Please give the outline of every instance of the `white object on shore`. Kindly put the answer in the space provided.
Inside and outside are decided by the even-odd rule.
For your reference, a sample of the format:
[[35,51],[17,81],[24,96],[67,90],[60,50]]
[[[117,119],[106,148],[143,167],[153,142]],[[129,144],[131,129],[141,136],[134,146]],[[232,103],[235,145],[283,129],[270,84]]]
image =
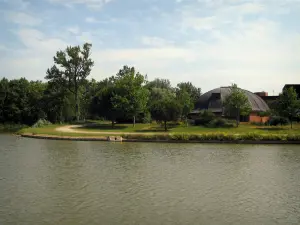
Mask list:
[[108,135],[107,140],[110,141],[122,142],[122,137],[120,136],[109,136]]

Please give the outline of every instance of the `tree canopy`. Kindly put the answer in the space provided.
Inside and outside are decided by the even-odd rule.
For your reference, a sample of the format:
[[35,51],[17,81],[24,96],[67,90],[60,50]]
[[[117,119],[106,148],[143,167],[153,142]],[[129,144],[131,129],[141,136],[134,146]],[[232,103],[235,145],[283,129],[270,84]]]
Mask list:
[[289,119],[291,127],[292,129],[293,119],[300,116],[300,101],[298,98],[296,90],[292,87],[288,87],[290,88],[285,88],[281,94],[280,93],[279,98],[277,102],[276,110],[280,116],[284,117]]
[[246,95],[236,84],[232,84],[230,91],[230,93],[225,99],[223,103],[223,106],[224,104],[226,114],[230,116],[235,116],[236,118],[236,125],[238,128],[240,120],[240,115],[248,115],[251,111],[251,106],[248,99]]
[[90,73],[94,63],[90,57],[91,53],[91,49],[92,45],[86,42],[82,47],[78,46],[71,46],[67,47],[65,51],[59,50],[54,57],[54,66],[47,70],[47,74],[46,78],[51,82],[62,85],[67,88],[74,95],[75,107],[75,114],[78,122],[80,117],[79,102],[80,100],[79,95],[80,89],[85,81],[87,77]]

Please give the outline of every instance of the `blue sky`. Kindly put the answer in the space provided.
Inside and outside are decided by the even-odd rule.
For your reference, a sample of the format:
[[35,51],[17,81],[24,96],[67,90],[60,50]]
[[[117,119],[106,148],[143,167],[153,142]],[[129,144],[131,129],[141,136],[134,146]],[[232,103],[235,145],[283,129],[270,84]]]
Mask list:
[[46,69],[53,64],[53,57],[58,49],[64,49],[69,45],[75,45],[90,41],[93,45],[92,54],[95,64],[90,77],[99,80],[115,74],[124,65],[134,66],[142,73],[147,74],[150,80],[157,77],[170,79],[173,84],[183,81],[191,81],[203,90],[207,91],[215,87],[229,85],[233,82],[237,83],[240,87],[253,91],[266,91],[271,94],[280,92],[285,83],[300,83],[300,0],[0,0],[0,24],[1,28],[0,43],[0,64],[1,68],[0,77],[15,78],[25,77],[29,79],[44,79]]

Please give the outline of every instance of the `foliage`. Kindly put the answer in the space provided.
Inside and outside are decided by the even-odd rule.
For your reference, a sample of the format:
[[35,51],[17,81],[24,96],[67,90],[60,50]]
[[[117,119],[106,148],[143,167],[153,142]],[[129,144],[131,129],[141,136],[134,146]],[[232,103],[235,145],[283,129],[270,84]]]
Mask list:
[[71,46],[67,47],[65,51],[58,51],[54,57],[54,66],[47,70],[47,74],[46,78],[57,85],[59,85],[64,88],[68,88],[69,91],[74,95],[75,105],[75,115],[78,122],[80,114],[79,105],[80,98],[79,95],[80,89],[85,81],[87,76],[89,75],[94,64],[94,62],[90,59],[91,49],[92,45],[88,43],[85,43],[81,50],[80,46]]
[[227,120],[223,118],[218,118],[214,119],[211,121],[206,125],[207,127],[216,128],[230,128],[234,127],[234,123],[231,121]]
[[177,83],[176,93],[184,92],[188,93],[189,97],[190,97],[192,106],[194,106],[197,102],[199,98],[201,95],[201,88],[198,88],[195,86],[190,82],[182,82],[178,84]]
[[247,97],[243,91],[235,84],[234,84],[231,86],[230,93],[225,99],[223,103],[223,106],[224,104],[226,114],[230,116],[235,116],[236,118],[236,126],[238,127],[239,125],[240,115],[248,115],[251,111],[251,106]]
[[166,132],[167,130],[167,122],[170,121],[174,121],[178,120],[181,114],[181,106],[176,99],[176,98],[171,95],[166,94],[166,95],[161,98],[161,99],[154,101],[151,105],[150,111],[153,118],[158,121],[164,123],[164,126]]
[[208,124],[213,120],[216,118],[215,114],[213,113],[209,110],[203,110],[205,111],[201,112],[200,111],[199,118],[196,119],[194,123],[196,125],[202,125],[204,126]]
[[52,123],[44,119],[39,119],[36,123],[31,126],[35,128],[37,127],[41,127],[51,125]]
[[183,90],[178,90],[176,94],[176,99],[180,105],[181,109],[181,118],[186,121],[186,126],[187,124],[187,119],[188,115],[191,111],[193,109],[194,105],[193,101],[190,95],[186,90],[182,89]]
[[25,128],[27,128],[27,125],[17,124],[0,124],[0,133],[10,133],[17,132]]
[[284,141],[282,142],[291,141],[300,141],[300,134],[290,134],[286,135],[282,134],[269,134],[249,133],[241,134],[235,135],[237,134],[217,133],[196,134],[180,133],[172,133],[167,135],[148,135],[130,134],[122,135],[122,137],[126,139],[140,140],[151,141],[149,140],[156,141],[170,141],[189,142],[193,141],[200,142],[205,142],[209,141],[216,142],[216,141],[223,142],[233,142],[254,141]]
[[5,122],[30,125],[34,123],[37,119],[43,116],[43,112],[41,103],[41,99],[46,85],[39,81],[29,81],[24,78],[11,80],[9,81],[4,78],[0,82],[0,122],[4,123]]
[[171,91],[174,89],[172,88],[170,80],[166,79],[155,78],[154,80],[149,82],[150,81],[146,82],[146,83],[145,87],[149,90],[152,90],[154,88],[163,89]]
[[91,106],[90,110],[92,115],[97,115],[97,116],[105,118],[111,121],[112,125],[112,127],[114,127],[116,119],[124,114],[123,113],[123,112],[119,110],[114,106],[112,101],[110,100],[113,98],[114,94],[114,77],[110,77],[109,79],[106,79],[98,83],[98,90],[95,95],[92,99],[91,102]]
[[291,127],[292,129],[292,124],[294,118],[299,116],[300,112],[300,100],[298,99],[296,90],[292,87],[288,88],[285,88],[281,94],[280,93],[279,98],[277,102],[277,106],[276,109],[279,115],[281,116],[289,119]]
[[286,118],[278,116],[274,116],[270,118],[269,123],[270,126],[274,126],[281,125],[281,126],[286,125],[289,123],[289,120]]
[[151,114],[149,111],[146,111],[143,115],[142,121],[144,124],[149,123],[153,122],[152,121]]
[[118,73],[115,78],[114,83],[114,90],[112,98],[111,96],[111,100],[114,110],[125,113],[125,115],[133,117],[133,125],[135,125],[135,119],[138,114],[146,111],[148,100],[149,95],[149,91],[143,86],[146,80],[144,76],[138,72],[136,72],[134,67],[124,66]]

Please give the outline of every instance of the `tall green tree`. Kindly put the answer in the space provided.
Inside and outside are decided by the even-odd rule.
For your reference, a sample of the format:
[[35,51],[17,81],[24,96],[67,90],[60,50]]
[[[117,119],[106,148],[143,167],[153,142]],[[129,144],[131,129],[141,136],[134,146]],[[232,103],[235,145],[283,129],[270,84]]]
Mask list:
[[116,74],[114,82],[115,88],[113,96],[111,100],[115,109],[115,110],[122,111],[128,116],[133,118],[133,126],[135,126],[136,117],[139,113],[143,113],[146,109],[149,96],[149,92],[144,86],[146,81],[145,76],[136,71],[134,67],[125,66]]
[[3,122],[4,122],[5,118],[5,113],[4,115],[5,108],[5,104],[7,100],[9,89],[9,83],[8,79],[4,78],[3,77],[0,81],[0,121]]
[[98,83],[97,91],[95,95],[92,99],[91,107],[91,111],[92,115],[97,115],[111,121],[112,125],[113,128],[115,124],[115,122],[118,117],[123,115],[123,111],[117,108],[113,105],[112,99],[114,96],[115,89],[114,82],[115,78],[114,77],[110,77],[110,78],[104,80]]
[[191,111],[193,109],[194,105],[193,99],[192,99],[190,94],[184,89],[181,89],[176,92],[176,99],[180,105],[181,109],[181,117],[186,123],[187,126],[188,124],[188,123],[187,119],[188,115]]
[[47,70],[47,74],[46,79],[53,81],[67,88],[74,95],[75,103],[75,112],[77,121],[79,121],[80,116],[79,103],[80,98],[79,93],[80,93],[80,89],[84,83],[87,77],[90,73],[94,63],[90,57],[91,53],[91,49],[92,45],[86,42],[82,47],[78,46],[68,46],[65,51],[59,50],[54,57],[54,66]]
[[199,99],[199,98],[201,95],[201,88],[198,88],[195,86],[190,82],[182,82],[178,84],[177,85],[176,92],[183,92],[183,91],[187,92],[192,100],[192,103],[195,105]]
[[64,87],[60,84],[53,81],[49,81],[45,90],[43,94],[42,103],[42,107],[47,119],[48,120],[54,123],[61,122],[72,121],[75,115],[74,108],[74,96],[68,89]]
[[172,93],[165,93],[165,94],[162,98],[155,101],[151,103],[150,108],[151,115],[155,120],[164,124],[164,128],[166,132],[167,130],[167,122],[172,121],[176,121],[180,118],[181,114],[181,106],[177,99],[176,98]]
[[171,84],[170,80],[166,79],[155,78],[153,81],[150,81],[146,82],[146,88],[150,90],[154,88],[158,88],[162,89],[173,90],[173,88]]
[[235,84],[234,84],[231,86],[230,93],[225,99],[223,103],[224,108],[225,106],[225,111],[228,115],[232,116],[233,114],[236,118],[236,125],[238,128],[240,121],[240,117],[241,115],[245,116],[249,114],[251,111],[251,106],[249,102],[248,98],[244,92]]
[[279,96],[279,100],[278,98],[276,110],[280,116],[284,117],[289,119],[291,127],[292,129],[293,125],[293,120],[294,118],[299,116],[300,114],[300,102],[298,98],[296,90],[292,87],[288,88],[285,88],[281,94]]

